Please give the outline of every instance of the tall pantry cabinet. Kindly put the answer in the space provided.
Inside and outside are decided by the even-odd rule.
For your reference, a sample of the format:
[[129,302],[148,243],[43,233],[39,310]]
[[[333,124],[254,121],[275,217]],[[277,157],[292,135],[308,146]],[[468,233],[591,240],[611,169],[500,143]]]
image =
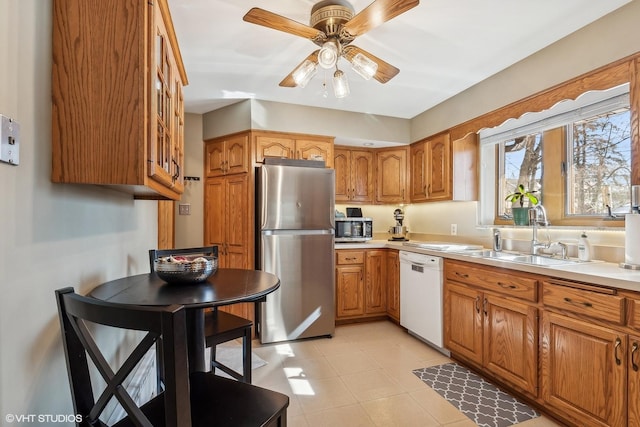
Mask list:
[[143,2],[136,0],[53,0],[52,53],[52,182],[105,185],[113,189],[129,193],[138,198],[178,200],[183,191],[184,152],[183,145],[184,118],[182,90],[187,80],[166,0]]
[[[250,164],[249,133],[245,132],[205,141],[204,157],[205,161],[204,222],[204,245],[217,245],[219,252],[219,268],[227,268],[254,269],[253,258],[254,249],[253,206],[253,181],[249,166]],[[227,306],[222,309],[245,318],[254,319],[253,304],[243,303]]]

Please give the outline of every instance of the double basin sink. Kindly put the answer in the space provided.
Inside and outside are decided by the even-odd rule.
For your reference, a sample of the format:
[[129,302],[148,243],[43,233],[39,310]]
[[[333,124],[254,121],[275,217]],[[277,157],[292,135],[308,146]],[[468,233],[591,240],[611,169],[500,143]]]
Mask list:
[[547,256],[501,252],[486,249],[474,251],[475,250],[465,251],[468,256],[493,259],[504,261],[540,266],[552,266],[570,264],[576,263],[581,261],[570,259],[554,258]]
[[555,258],[548,256],[525,254],[496,251],[485,249],[478,245],[453,244],[447,243],[436,243],[428,242],[424,243],[412,242],[408,242],[403,245],[411,246],[423,249],[457,253],[473,257],[481,258],[539,266],[553,266],[580,263],[581,261],[574,259],[567,259]]

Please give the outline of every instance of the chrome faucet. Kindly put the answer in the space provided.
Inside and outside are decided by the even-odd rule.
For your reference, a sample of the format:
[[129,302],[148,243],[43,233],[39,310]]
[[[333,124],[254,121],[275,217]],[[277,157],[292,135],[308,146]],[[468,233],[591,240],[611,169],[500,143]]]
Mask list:
[[537,233],[539,224],[546,227],[550,224],[548,223],[546,209],[539,203],[532,207],[529,211],[529,221],[533,227],[532,231],[531,252],[532,255],[537,255],[538,249],[542,248],[547,249],[549,248],[551,244],[550,242],[544,243],[538,241]]
[[568,247],[565,243],[559,242],[555,242],[550,245],[552,246],[556,246],[560,248],[561,254],[561,259],[567,259]]

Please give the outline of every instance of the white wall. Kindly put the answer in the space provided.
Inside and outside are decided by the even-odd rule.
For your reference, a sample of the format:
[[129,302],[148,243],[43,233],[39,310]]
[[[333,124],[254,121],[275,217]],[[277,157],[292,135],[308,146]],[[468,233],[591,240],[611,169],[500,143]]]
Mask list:
[[152,201],[134,201],[130,196],[99,187],[51,183],[51,23],[52,9],[51,0],[0,0],[0,45],[3,49],[0,64],[0,114],[11,117],[21,124],[20,166],[0,164],[0,419],[4,426],[7,414],[73,414],[59,331],[54,289],[71,286],[83,294],[102,282],[149,271],[147,249],[157,246],[157,203]]
[[336,136],[336,144],[358,143],[371,142],[377,147],[407,144],[410,143],[410,120],[384,116],[346,112],[336,110],[257,100],[247,100],[204,114],[204,140],[250,129],[265,130],[320,135]]
[[[204,166],[203,116],[199,114],[185,114],[185,130],[184,134],[185,146],[185,165],[184,176],[197,177],[200,181],[185,181],[185,189],[180,201],[176,203],[175,224],[175,248],[198,247],[203,246],[204,228],[204,187],[205,183]],[[178,204],[191,204],[191,215],[178,215]]]
[[468,89],[460,94],[417,116],[411,120],[411,140],[416,141],[489,112],[600,67],[640,51],[640,1],[632,1],[617,10],[517,63],[503,71]]

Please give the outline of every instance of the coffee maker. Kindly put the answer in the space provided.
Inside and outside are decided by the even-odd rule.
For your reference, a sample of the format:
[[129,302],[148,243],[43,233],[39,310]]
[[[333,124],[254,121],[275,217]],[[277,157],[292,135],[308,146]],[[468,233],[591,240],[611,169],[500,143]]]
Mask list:
[[406,226],[402,225],[404,218],[404,214],[402,210],[398,208],[394,210],[395,226],[389,227],[389,232],[391,235],[390,241],[407,241],[408,239],[406,238],[407,232]]

